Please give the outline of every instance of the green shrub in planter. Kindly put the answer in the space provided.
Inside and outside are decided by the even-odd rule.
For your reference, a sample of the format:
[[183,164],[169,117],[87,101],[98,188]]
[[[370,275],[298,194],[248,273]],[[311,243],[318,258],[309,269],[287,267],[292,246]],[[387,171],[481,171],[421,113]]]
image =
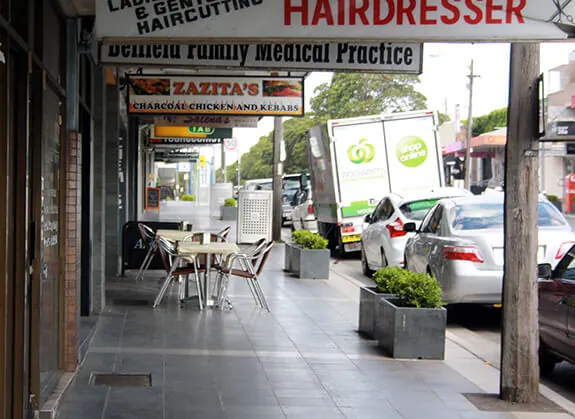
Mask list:
[[232,198],[227,198],[226,200],[225,198],[224,205],[226,207],[236,207],[237,201],[236,203],[236,199]]
[[[381,282],[385,277],[385,288],[387,293],[398,295],[397,305],[403,307],[426,308],[434,309],[435,308],[440,308],[446,305],[442,298],[442,292],[440,284],[435,277],[425,273],[417,273],[406,270],[400,269],[404,272],[401,274],[396,271],[392,272],[383,272],[380,274]],[[384,268],[388,270],[395,268]]]
[[195,199],[195,195],[191,195],[185,194],[180,196],[180,200],[183,201],[193,202],[197,199]]
[[319,250],[327,249],[328,241],[319,235],[320,234],[313,233],[307,230],[297,230],[292,233],[292,238],[293,242],[299,245],[304,249]]
[[380,269],[374,273],[373,278],[376,283],[378,293],[391,294],[389,290],[389,281],[393,278],[405,276],[409,272],[404,269],[399,267],[386,267]]

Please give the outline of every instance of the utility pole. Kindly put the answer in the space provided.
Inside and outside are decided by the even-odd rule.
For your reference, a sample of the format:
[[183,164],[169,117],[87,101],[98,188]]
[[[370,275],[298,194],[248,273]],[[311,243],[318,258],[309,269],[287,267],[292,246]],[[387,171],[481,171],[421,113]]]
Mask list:
[[469,190],[471,186],[471,142],[472,134],[473,118],[472,114],[473,98],[473,93],[474,79],[479,76],[474,73],[474,61],[472,58],[470,65],[470,73],[467,77],[469,78],[469,102],[468,111],[467,132],[466,141],[465,164],[465,169],[464,188]]
[[508,136],[506,145],[505,188],[504,246],[503,315],[501,343],[500,399],[514,403],[532,403],[537,400],[539,392],[537,287],[537,252],[538,232],[537,223],[538,193],[538,105],[539,43],[513,43],[511,47],[510,82],[508,116]]
[[221,148],[221,165],[220,182],[222,183],[226,183],[226,156],[224,144],[222,141]]
[[281,162],[281,145],[283,137],[283,130],[282,117],[274,117],[273,151],[273,209],[272,232],[272,239],[276,241],[281,240],[282,210],[282,197],[283,183],[282,179],[283,175],[283,166]]

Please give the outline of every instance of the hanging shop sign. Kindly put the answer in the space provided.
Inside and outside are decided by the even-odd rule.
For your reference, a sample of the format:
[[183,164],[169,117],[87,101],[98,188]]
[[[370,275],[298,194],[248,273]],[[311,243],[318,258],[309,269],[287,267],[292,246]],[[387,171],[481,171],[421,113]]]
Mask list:
[[554,121],[548,125],[547,130],[550,136],[553,137],[571,136],[575,136],[575,121],[563,120],[565,121]]
[[320,70],[375,71],[389,73],[403,73],[420,74],[422,70],[422,60],[423,48],[422,44],[392,43],[358,43],[341,42],[337,43],[291,43],[221,44],[105,44],[101,46],[101,62],[109,64],[132,65],[169,65],[217,68],[222,67],[229,68],[279,70]]
[[259,118],[257,117],[220,116],[200,115],[163,115],[154,118],[155,124],[159,126],[196,126],[218,128],[257,128]]
[[415,40],[436,41],[466,41],[561,40],[574,33],[575,2],[552,0],[369,0],[220,0],[106,0],[96,1],[96,35],[98,39],[111,42],[126,39],[190,40],[194,39],[211,40],[285,40],[289,39],[326,41],[359,40],[411,41]]
[[211,145],[222,144],[223,140],[222,138],[159,138],[153,137],[148,141],[153,145],[171,146],[192,145]]
[[223,139],[232,137],[233,130],[229,128],[197,127],[199,126],[161,126],[155,125],[153,129],[154,133],[154,137],[172,137],[195,138],[218,138]]
[[252,77],[195,76],[159,75],[150,75],[146,76],[132,76],[128,78],[129,89],[128,98],[130,114],[173,114],[250,115],[289,116],[304,116],[303,98],[303,79],[291,77],[280,78],[276,77],[257,78]]

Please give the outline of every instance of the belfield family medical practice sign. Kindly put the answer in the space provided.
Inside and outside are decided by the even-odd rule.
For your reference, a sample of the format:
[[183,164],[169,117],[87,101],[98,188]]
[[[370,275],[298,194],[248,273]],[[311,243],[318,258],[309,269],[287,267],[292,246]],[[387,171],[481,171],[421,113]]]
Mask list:
[[128,81],[128,113],[133,114],[181,114],[238,115],[304,116],[303,97],[304,99],[303,79],[291,77],[266,77],[262,78],[250,77],[199,76],[164,75],[129,76]]
[[293,39],[305,40],[418,41],[480,41],[543,40],[564,39],[574,32],[575,2],[560,0],[96,0],[96,34],[99,40],[154,39],[177,40],[201,39],[207,41],[244,39],[271,41]]
[[221,67],[247,69],[308,70],[346,70],[420,74],[422,69],[422,60],[423,48],[421,43],[360,43],[338,42],[336,43],[227,43],[195,44],[125,43],[105,44],[101,45],[100,62],[108,64],[116,64],[188,66],[214,68]]

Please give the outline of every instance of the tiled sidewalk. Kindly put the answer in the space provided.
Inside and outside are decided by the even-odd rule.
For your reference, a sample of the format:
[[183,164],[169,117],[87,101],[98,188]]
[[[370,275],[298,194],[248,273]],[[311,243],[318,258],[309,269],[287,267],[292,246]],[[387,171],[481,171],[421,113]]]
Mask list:
[[[158,287],[159,273],[150,274],[144,283],[135,283],[130,277],[108,282],[108,310],[102,316],[86,359],[60,406],[60,419],[271,419],[279,418],[318,419],[356,418],[361,419],[487,419],[518,418],[511,414],[480,412],[461,395],[466,392],[483,392],[480,388],[449,366],[450,362],[393,360],[384,356],[372,342],[357,335],[358,290],[356,285],[335,275],[328,281],[294,279],[283,272],[283,249],[281,245],[274,249],[262,279],[262,285],[272,313],[256,308],[247,285],[234,277],[229,291],[234,309],[222,311],[207,309],[201,313],[194,304],[179,308],[176,286],[157,309],[150,308]],[[152,388],[122,388],[90,385],[90,377],[93,372],[148,373],[152,374]],[[447,355],[458,362],[478,361],[469,354],[451,343]],[[145,299],[150,305],[137,305]],[[543,414],[546,419],[555,416]]]

